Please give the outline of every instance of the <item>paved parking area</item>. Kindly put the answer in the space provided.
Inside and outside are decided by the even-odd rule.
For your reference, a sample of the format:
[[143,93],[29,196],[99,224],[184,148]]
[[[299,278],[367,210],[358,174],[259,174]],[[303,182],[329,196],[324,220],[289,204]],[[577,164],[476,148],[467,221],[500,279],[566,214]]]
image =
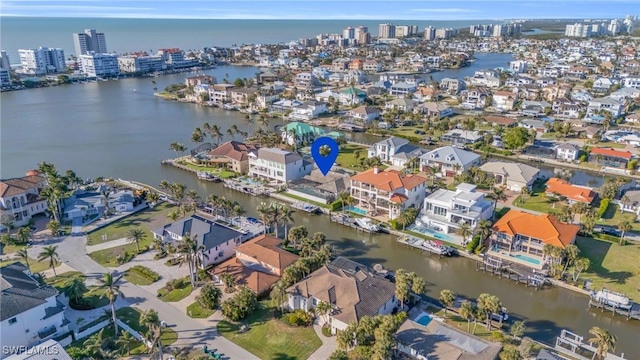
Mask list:
[[123,272],[136,265],[142,265],[156,272],[161,276],[160,280],[149,285],[143,286],[139,286],[152,293],[155,293],[167,283],[165,282],[175,279],[185,277],[189,275],[189,271],[187,265],[180,267],[178,265],[172,266],[168,266],[164,263],[170,258],[168,257],[156,261],[153,257],[157,252],[151,250],[137,256],[131,261],[116,268],[117,272]]

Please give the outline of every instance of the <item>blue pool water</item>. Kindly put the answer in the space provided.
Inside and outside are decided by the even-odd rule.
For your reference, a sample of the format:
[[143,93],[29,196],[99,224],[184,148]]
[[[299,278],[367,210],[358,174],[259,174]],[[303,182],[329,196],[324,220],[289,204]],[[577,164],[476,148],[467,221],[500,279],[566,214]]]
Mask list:
[[353,206],[350,205],[345,207],[345,210],[361,215],[366,215],[367,213],[367,211],[363,209]]
[[535,265],[540,265],[540,261],[537,259],[535,259],[525,255],[517,254],[518,255],[513,255],[511,256],[517,259],[531,263]]
[[417,323],[422,325],[425,326],[429,324],[432,320],[432,319],[430,316],[425,314],[426,315],[423,315],[416,320]]
[[420,233],[437,239],[451,242],[451,238],[448,235],[440,233],[432,229],[424,227],[413,225],[407,228],[408,230]]

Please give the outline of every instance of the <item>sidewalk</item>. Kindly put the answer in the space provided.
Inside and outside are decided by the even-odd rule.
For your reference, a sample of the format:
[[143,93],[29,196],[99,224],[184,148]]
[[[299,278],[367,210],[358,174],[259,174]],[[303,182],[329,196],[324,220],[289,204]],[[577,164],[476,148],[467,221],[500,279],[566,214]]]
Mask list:
[[324,360],[329,358],[334,351],[338,348],[336,336],[327,337],[322,334],[322,326],[318,324],[314,324],[313,326],[317,336],[322,342],[321,347],[316,350],[313,354],[311,354],[308,360]]
[[129,244],[130,243],[128,239],[126,238],[122,238],[114,240],[113,240],[94,245],[88,245],[86,246],[86,250],[87,254],[88,254],[101,250],[117,247]]

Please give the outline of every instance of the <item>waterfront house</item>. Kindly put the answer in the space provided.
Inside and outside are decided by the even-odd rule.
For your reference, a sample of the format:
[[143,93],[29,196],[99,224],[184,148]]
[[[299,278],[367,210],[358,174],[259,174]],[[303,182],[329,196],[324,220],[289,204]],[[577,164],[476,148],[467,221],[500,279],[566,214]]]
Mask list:
[[194,87],[197,85],[205,84],[206,85],[212,85],[216,83],[217,83],[217,79],[215,77],[208,75],[198,75],[200,76],[189,77],[185,79],[185,85],[188,87]]
[[106,207],[107,199],[102,191],[89,191],[78,189],[70,196],[63,201],[63,217],[70,220],[78,218],[85,220],[90,217],[98,217],[104,213],[107,209]]
[[433,167],[437,168],[439,173],[445,176],[451,177],[457,174],[460,174],[474,166],[479,166],[480,164],[481,157],[476,153],[451,146],[445,146],[433,150],[419,157],[421,167],[424,172],[426,167]]
[[[13,216],[14,226],[22,226],[26,224],[36,215],[46,212],[48,207],[48,203],[46,199],[39,196],[46,183],[46,179],[40,175],[39,171],[35,170],[31,170],[23,177],[0,180],[0,210]],[[0,229],[4,229],[4,225],[0,225]]]
[[326,132],[321,128],[304,123],[295,121],[296,122],[291,122],[281,128],[280,130],[283,141],[289,145],[299,144],[306,143],[311,143],[317,138],[322,136]]
[[618,118],[622,113],[623,108],[623,104],[616,100],[612,98],[608,97],[602,98],[595,98],[590,101],[587,108],[587,118],[591,118],[595,115],[599,115],[600,111],[606,111],[610,113],[614,119]]
[[395,137],[393,136],[386,139],[380,141],[374,144],[368,150],[368,158],[377,157],[384,162],[388,162],[391,161],[391,157],[397,153],[402,152],[403,147],[409,145],[409,141],[403,138]]
[[633,155],[630,151],[625,151],[615,150],[611,148],[602,148],[596,147],[591,150],[589,157],[589,161],[603,166],[610,167],[626,169],[628,163],[631,159]]
[[293,120],[310,120],[316,118],[320,115],[326,113],[327,111],[326,103],[312,100],[304,102],[298,106],[292,108],[291,114],[289,114],[289,118]]
[[361,121],[365,123],[368,123],[380,117],[380,112],[377,108],[364,105],[361,105],[353,109],[351,109],[346,112],[346,116],[352,119]]
[[567,161],[571,162],[577,160],[580,150],[577,145],[570,143],[561,143],[555,147],[556,153],[556,159],[562,161]]
[[636,219],[640,219],[640,190],[629,190],[625,192],[619,202],[620,210],[624,212],[630,212],[636,214]]
[[416,85],[415,84],[411,84],[407,82],[402,82],[398,83],[392,84],[389,90],[389,94],[394,96],[403,97],[409,94],[410,94],[414,93],[417,89]]
[[291,113],[295,107],[302,105],[302,102],[296,100],[282,99],[271,103],[268,107],[269,111],[276,114],[281,114],[287,112]]
[[[410,358],[422,360],[438,359],[445,360],[496,360],[503,346],[498,342],[490,342],[443,322],[431,320],[425,325],[417,322],[423,319],[406,319],[400,326],[395,334],[396,347],[397,351]],[[425,313],[422,317],[429,317]]]
[[[10,349],[14,347],[32,347],[68,332],[69,328],[69,322],[65,317],[64,311],[65,307],[58,299],[59,291],[50,285],[42,284],[32,275],[27,266],[19,262],[15,262],[2,267],[0,274],[1,288],[0,305],[1,313],[0,332],[2,336],[2,344],[5,349]],[[8,355],[5,350],[2,357]]]
[[235,256],[232,258],[216,266],[210,272],[214,281],[219,284],[222,284],[221,276],[226,273],[230,274],[234,277],[236,285],[242,285],[246,286],[258,295],[262,294],[270,290],[271,288],[281,277],[285,268],[298,261],[298,256],[281,248],[282,240],[270,235],[259,235],[259,236],[235,247]]
[[426,102],[417,106],[414,112],[418,111],[424,114],[430,118],[441,119],[449,116],[453,116],[455,111],[445,103],[441,102]]
[[249,158],[248,154],[257,152],[257,147],[252,144],[247,144],[235,141],[229,141],[219,145],[214,149],[209,151],[200,161],[204,163],[208,166],[212,166],[223,167],[231,171],[241,174],[247,174],[249,167]]
[[513,110],[514,107],[517,100],[517,94],[507,91],[495,91],[492,96],[492,102],[491,106],[498,110],[509,111]]
[[313,73],[309,72],[302,72],[295,75],[294,81],[294,85],[300,89],[312,89],[320,85],[318,78]]
[[321,302],[328,303],[332,308],[328,315],[332,334],[345,329],[349,324],[359,322],[362,317],[389,314],[397,310],[399,305],[395,295],[395,285],[387,279],[377,274],[366,266],[343,257],[339,257],[328,264],[315,271],[299,282],[287,289],[287,300],[286,307],[291,310],[300,310],[311,311]]
[[232,84],[226,84],[215,84],[209,87],[209,93],[210,101],[218,105],[226,104],[231,102],[231,89],[235,86]]
[[255,153],[249,153],[249,176],[256,178],[260,178],[280,184],[286,183],[292,180],[297,179],[309,174],[313,168],[313,163],[307,159],[304,159],[296,153],[276,148],[261,148]]
[[386,216],[391,220],[395,219],[403,210],[411,207],[420,208],[424,199],[426,192],[426,178],[421,176],[409,174],[405,175],[399,171],[393,170],[381,171],[378,167],[374,167],[351,177],[350,188],[351,186],[351,195],[355,201],[354,205],[374,216]]
[[490,237],[490,245],[487,252],[488,255],[500,258],[539,270],[543,269],[550,259],[544,255],[543,249],[546,244],[563,248],[574,243],[581,226],[573,224],[562,223],[554,215],[544,214],[536,215],[518,210],[511,209],[493,225]]
[[338,100],[343,104],[354,105],[364,102],[366,96],[366,92],[354,87],[350,87],[340,91]]
[[257,97],[258,93],[258,88],[231,88],[230,92],[231,102],[236,105],[247,106],[252,105],[250,100],[253,95]]
[[232,228],[209,219],[196,215],[191,216],[165,225],[159,229],[152,230],[155,239],[160,240],[164,243],[169,243],[176,246],[187,236],[196,241],[198,247],[203,249],[199,255],[202,263],[201,268],[205,269],[211,265],[220,263],[226,261],[234,255],[236,247],[247,239],[247,235]]
[[338,169],[329,171],[325,176],[319,169],[314,169],[310,174],[298,179],[292,181],[288,184],[287,193],[312,201],[321,203],[328,204],[335,200],[340,192],[349,191],[350,187],[350,173],[338,168]]
[[564,180],[557,178],[551,178],[547,181],[545,193],[547,197],[556,197],[565,198],[570,205],[579,202],[591,205],[596,197],[596,193],[591,188],[574,185]]
[[397,98],[386,103],[385,105],[385,109],[390,110],[395,110],[405,112],[412,112],[417,103],[415,100],[412,100],[404,98]]
[[539,178],[539,169],[525,164],[519,163],[499,161],[491,161],[480,166],[480,170],[486,172],[494,177],[494,186],[500,187],[504,187],[509,190],[519,192],[524,188],[532,189],[533,183]]
[[[428,152],[428,150],[421,147],[415,146],[411,144],[407,144],[400,149],[400,151],[391,156],[390,162],[394,166],[400,168],[404,168],[409,161],[413,159],[418,158],[424,154]],[[419,163],[414,163],[413,169],[419,170]]]
[[479,131],[471,131],[460,129],[452,129],[445,133],[440,136],[440,141],[444,143],[448,143],[452,145],[461,146],[469,145],[477,143],[483,140],[483,133]]
[[495,70],[480,70],[475,72],[473,76],[469,77],[467,83],[473,86],[484,86],[492,88],[496,88],[500,87],[500,78]]
[[463,81],[456,78],[443,78],[440,82],[439,88],[443,90],[450,95],[458,95],[461,91],[465,89],[465,84]]
[[414,98],[418,101],[425,101],[436,100],[440,97],[439,96],[437,88],[435,88],[431,86],[420,86],[414,94]]
[[467,224],[473,229],[477,226],[480,221],[492,218],[494,203],[485,198],[486,194],[481,192],[476,192],[476,185],[462,183],[457,186],[455,191],[444,189],[438,189],[424,199],[424,205],[419,217],[420,221],[428,226],[437,226],[442,228],[442,232],[446,233],[453,232],[463,224]]
[[462,103],[462,107],[469,109],[481,109],[490,104],[487,104],[487,99],[491,97],[491,92],[487,88],[483,87],[478,87],[465,90],[461,91]]
[[121,190],[108,194],[108,203],[109,209],[113,211],[118,213],[125,212],[132,212],[136,204],[136,199],[134,194],[132,190]]

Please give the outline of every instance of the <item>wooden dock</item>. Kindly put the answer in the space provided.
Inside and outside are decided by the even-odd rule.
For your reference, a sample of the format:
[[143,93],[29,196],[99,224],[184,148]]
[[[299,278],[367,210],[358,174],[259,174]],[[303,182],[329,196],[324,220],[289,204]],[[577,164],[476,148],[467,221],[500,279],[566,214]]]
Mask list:
[[224,187],[247,194],[256,196],[267,197],[271,194],[271,190],[266,188],[247,184],[243,184],[235,181],[229,180],[225,180],[223,184]]
[[359,231],[365,232],[370,234],[375,232],[370,230],[362,228],[354,223],[354,219],[345,214],[331,214],[330,217],[330,222],[335,223],[353,228]]
[[546,285],[551,283],[546,278],[523,267],[513,263],[497,258],[486,255],[482,262],[476,262],[476,270],[479,271],[488,272],[492,275],[496,275],[500,277],[515,281],[517,283],[525,284],[527,287],[532,286],[537,290],[542,288]]
[[640,304],[633,303],[631,308],[627,309],[623,309],[619,307],[614,306],[603,303],[597,301],[592,298],[591,297],[588,304],[590,308],[596,308],[600,309],[603,314],[606,311],[610,312],[612,315],[619,314],[625,316],[627,320],[632,319],[640,320]]

